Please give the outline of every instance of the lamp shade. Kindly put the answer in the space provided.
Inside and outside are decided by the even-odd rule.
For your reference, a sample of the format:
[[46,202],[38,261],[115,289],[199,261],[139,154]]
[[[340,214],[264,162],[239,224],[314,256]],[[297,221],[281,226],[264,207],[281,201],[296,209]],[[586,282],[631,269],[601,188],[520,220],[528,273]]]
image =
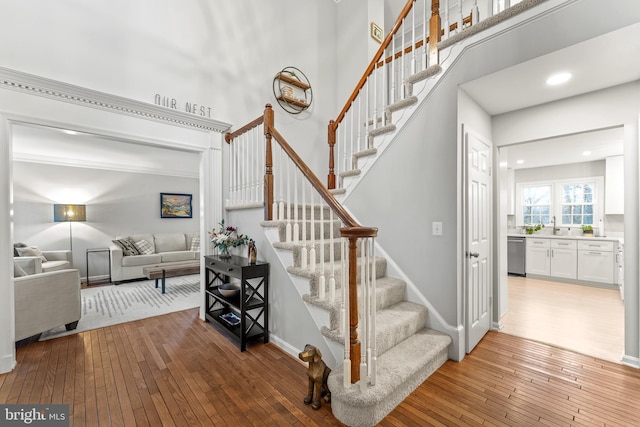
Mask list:
[[54,204],[54,222],[66,222],[73,221],[77,222],[86,221],[86,205],[59,204]]

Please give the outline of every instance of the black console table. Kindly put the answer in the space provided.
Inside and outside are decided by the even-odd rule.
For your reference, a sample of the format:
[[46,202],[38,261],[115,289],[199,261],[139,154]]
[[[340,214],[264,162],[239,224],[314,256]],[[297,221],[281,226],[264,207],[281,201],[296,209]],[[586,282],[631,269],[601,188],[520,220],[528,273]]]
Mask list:
[[[263,337],[264,343],[269,342],[268,320],[269,264],[260,260],[251,264],[247,258],[236,256],[227,257],[213,256],[205,256],[206,285],[205,290],[205,315],[206,319],[222,326],[240,340],[240,350],[245,352],[247,340]],[[225,283],[229,283],[230,278],[240,279],[240,290],[237,296],[226,297],[221,294],[218,287]]]

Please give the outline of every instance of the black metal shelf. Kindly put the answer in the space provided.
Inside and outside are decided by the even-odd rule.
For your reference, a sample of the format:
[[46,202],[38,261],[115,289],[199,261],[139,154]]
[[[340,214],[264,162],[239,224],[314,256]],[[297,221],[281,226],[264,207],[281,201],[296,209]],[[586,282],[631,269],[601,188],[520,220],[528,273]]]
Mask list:
[[[248,340],[262,337],[265,343],[269,342],[268,325],[268,302],[269,264],[261,261],[251,264],[247,258],[235,256],[228,257],[212,256],[205,256],[206,281],[205,290],[205,318],[228,331],[236,338],[240,339],[240,350],[245,351]],[[240,280],[240,289],[238,295],[231,297],[223,296],[219,291],[218,287],[224,283],[228,283],[232,277]],[[235,313],[241,320],[239,324],[233,326],[220,317],[229,312]]]

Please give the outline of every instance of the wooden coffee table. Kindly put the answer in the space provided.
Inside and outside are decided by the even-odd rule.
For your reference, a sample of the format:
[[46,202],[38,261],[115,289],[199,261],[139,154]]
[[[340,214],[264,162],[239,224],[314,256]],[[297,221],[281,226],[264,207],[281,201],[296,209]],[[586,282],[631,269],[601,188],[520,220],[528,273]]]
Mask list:
[[200,272],[200,261],[193,261],[177,264],[172,264],[164,266],[162,265],[146,267],[143,268],[143,274],[149,279],[155,279],[155,287],[158,288],[158,282],[161,278],[161,284],[162,294],[165,294],[165,279],[168,277],[172,277],[185,275],[196,274]]

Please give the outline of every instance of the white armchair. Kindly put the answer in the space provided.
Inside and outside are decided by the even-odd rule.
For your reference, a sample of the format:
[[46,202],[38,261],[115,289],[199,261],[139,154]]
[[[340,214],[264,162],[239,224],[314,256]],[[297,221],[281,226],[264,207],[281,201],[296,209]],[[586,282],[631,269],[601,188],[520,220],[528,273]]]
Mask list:
[[72,252],[69,250],[55,250],[53,251],[42,251],[43,256],[45,257],[47,261],[43,262],[41,257],[37,256],[28,256],[14,257],[14,262],[22,268],[28,275],[73,268]]
[[14,278],[15,288],[15,340],[19,341],[33,336],[62,325],[66,326],[67,330],[75,329],[81,317],[81,290],[79,271],[75,269],[65,269],[29,275]]

